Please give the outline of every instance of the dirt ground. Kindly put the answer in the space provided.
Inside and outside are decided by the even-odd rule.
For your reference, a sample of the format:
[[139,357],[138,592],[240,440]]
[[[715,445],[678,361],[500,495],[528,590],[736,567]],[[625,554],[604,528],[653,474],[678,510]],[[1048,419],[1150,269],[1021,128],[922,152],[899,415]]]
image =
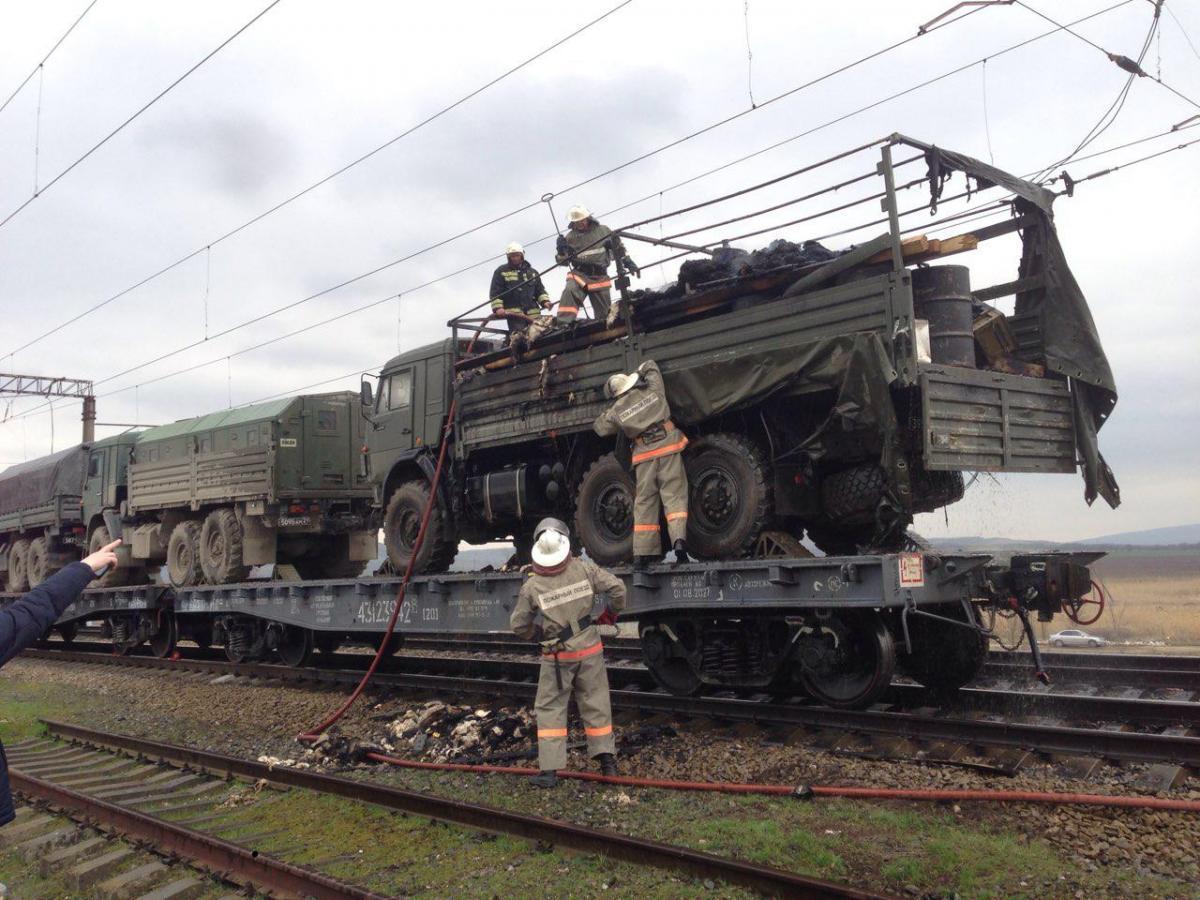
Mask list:
[[[266,755],[439,794],[599,826],[776,865],[881,891],[912,896],[1200,896],[1200,817],[1183,814],[1041,806],[801,800],[621,789],[565,781],[555,792],[532,791],[521,777],[415,772],[310,755],[294,738],[299,728],[316,721],[341,698],[337,690],[300,688],[243,679],[215,683],[207,677],[18,659],[0,671],[0,736],[7,740],[37,732],[40,716],[253,757]],[[637,745],[623,739],[648,723],[618,720],[622,773],[664,778],[884,786],[1042,790],[1131,793],[1142,767],[1106,767],[1087,781],[1059,761],[1042,760],[1011,779],[960,767],[861,759],[817,748],[808,738],[678,721]],[[478,841],[425,840],[403,879],[391,882],[427,894],[464,893],[489,897],[518,885],[536,895],[537,873],[560,868],[590,895],[616,883],[635,893],[727,892],[720,886],[670,882],[624,866],[620,871],[592,859],[533,853],[519,841],[490,845],[486,872],[471,868]],[[430,698],[368,695],[344,722],[344,736],[390,743],[394,755],[425,758],[442,752],[446,718],[429,722],[420,752],[398,723],[420,716]],[[495,710],[496,700],[477,700],[457,713],[521,716],[522,709]],[[570,766],[584,769],[590,763],[576,750]],[[1200,799],[1200,790],[1177,790],[1171,795]]]

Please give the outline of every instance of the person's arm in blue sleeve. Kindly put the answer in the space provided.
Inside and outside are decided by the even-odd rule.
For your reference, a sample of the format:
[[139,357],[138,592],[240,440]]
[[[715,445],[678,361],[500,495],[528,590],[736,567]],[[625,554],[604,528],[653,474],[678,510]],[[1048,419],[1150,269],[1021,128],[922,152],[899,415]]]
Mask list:
[[81,562],[69,565],[0,611],[0,665],[5,664],[22,650],[41,639],[65,609],[72,604],[105,565],[116,565],[116,557],[113,551],[121,542],[116,541]]

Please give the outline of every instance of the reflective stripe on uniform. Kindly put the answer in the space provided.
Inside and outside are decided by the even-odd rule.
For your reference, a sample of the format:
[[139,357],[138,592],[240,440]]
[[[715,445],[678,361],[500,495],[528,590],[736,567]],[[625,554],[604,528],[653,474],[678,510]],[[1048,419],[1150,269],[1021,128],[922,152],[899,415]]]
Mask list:
[[632,463],[636,465],[641,462],[675,453],[681,452],[688,444],[688,439],[684,436],[679,442],[665,446],[632,455]]
[[559,313],[565,313],[578,314],[578,307],[564,306],[560,304],[559,307]]
[[544,729],[538,728],[537,733],[538,739],[551,738],[566,738],[568,734],[567,728],[550,728]]
[[596,291],[610,288],[612,285],[612,280],[603,280],[605,281],[588,283],[586,288],[590,291]]
[[660,531],[660,525],[656,524],[634,524],[634,532],[656,532]]
[[688,514],[686,511],[681,512],[674,512],[666,514],[666,518],[668,522],[677,520],[687,518]]
[[612,733],[613,729],[611,724],[605,726],[592,728],[593,727],[585,727],[585,734],[589,737],[598,737],[607,735]]
[[598,642],[591,646],[580,650],[561,652],[557,654],[543,654],[543,658],[551,660],[557,658],[558,661],[563,662],[573,661],[589,657],[602,652],[603,648],[602,642]]

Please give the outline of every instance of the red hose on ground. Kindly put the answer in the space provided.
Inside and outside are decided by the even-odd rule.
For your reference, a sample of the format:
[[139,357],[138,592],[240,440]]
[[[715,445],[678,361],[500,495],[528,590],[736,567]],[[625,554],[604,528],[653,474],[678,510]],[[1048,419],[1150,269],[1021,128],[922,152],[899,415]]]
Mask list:
[[[681,781],[602,775],[596,772],[559,770],[560,777],[633,787],[759,795],[836,797],[855,799],[895,799],[900,800],[1013,802],[1131,808],[1191,812],[1200,812],[1200,801],[1131,796],[1023,791],[900,789],[847,786],[809,786]],[[366,759],[406,768],[491,774],[534,775],[538,770],[525,767],[423,762],[403,759],[373,752],[366,754]]]
[[[393,633],[408,585],[412,577],[416,558],[422,546],[436,498],[457,406],[457,398],[453,398],[449,407],[434,475],[431,482],[429,499],[426,504],[410,558],[399,587],[394,607],[374,658],[357,685],[340,707],[315,727],[298,735],[297,740],[311,743],[323,732],[342,717],[359,698],[376,671],[385,653]],[[470,355],[483,328],[482,324],[469,343],[464,354]]]

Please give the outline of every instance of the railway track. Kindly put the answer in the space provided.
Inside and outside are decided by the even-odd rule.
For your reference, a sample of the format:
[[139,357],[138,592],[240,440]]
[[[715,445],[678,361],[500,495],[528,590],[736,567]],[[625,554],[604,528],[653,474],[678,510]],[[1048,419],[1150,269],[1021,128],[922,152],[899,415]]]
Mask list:
[[[976,703],[978,708],[929,707],[930,692],[910,686],[893,685],[894,701],[865,710],[840,710],[797,701],[771,702],[764,698],[723,696],[678,697],[650,689],[645,671],[626,666],[612,666],[614,708],[638,713],[707,718],[727,722],[754,722],[768,727],[825,729],[920,742],[952,741],[967,746],[997,747],[1036,752],[1200,768],[1200,738],[1192,732],[1200,722],[1200,703],[1077,695],[1033,694],[973,688],[960,692],[965,704]],[[537,662],[408,655],[398,661],[406,670],[397,672],[395,664],[374,676],[375,687],[446,695],[503,696],[523,703],[531,700],[535,690]],[[89,652],[37,650],[26,654],[65,661],[232,675],[287,682],[347,685],[360,679],[364,655],[353,669],[316,666],[293,668],[264,663],[238,664],[213,659],[161,659],[151,656],[107,656]],[[1142,724],[1140,730],[1127,730],[1133,722]],[[338,663],[352,655],[339,654]]]
[[[539,843],[665,869],[697,878],[716,879],[770,896],[868,898],[876,894],[770,867],[577,824],[304,770],[275,766],[221,754],[56,722],[45,722],[51,740],[31,740],[8,748],[15,789],[75,814],[99,820],[124,835],[151,842],[161,850],[200,860],[243,886],[284,892],[292,896],[327,898],[377,897],[366,889],[287,863],[166,820],[157,813],[185,810],[194,825],[226,817],[213,814],[229,779],[246,779],[368,803],[475,830],[512,835]],[[167,792],[166,785],[177,785],[178,798]],[[137,808],[155,808],[156,815]]]

